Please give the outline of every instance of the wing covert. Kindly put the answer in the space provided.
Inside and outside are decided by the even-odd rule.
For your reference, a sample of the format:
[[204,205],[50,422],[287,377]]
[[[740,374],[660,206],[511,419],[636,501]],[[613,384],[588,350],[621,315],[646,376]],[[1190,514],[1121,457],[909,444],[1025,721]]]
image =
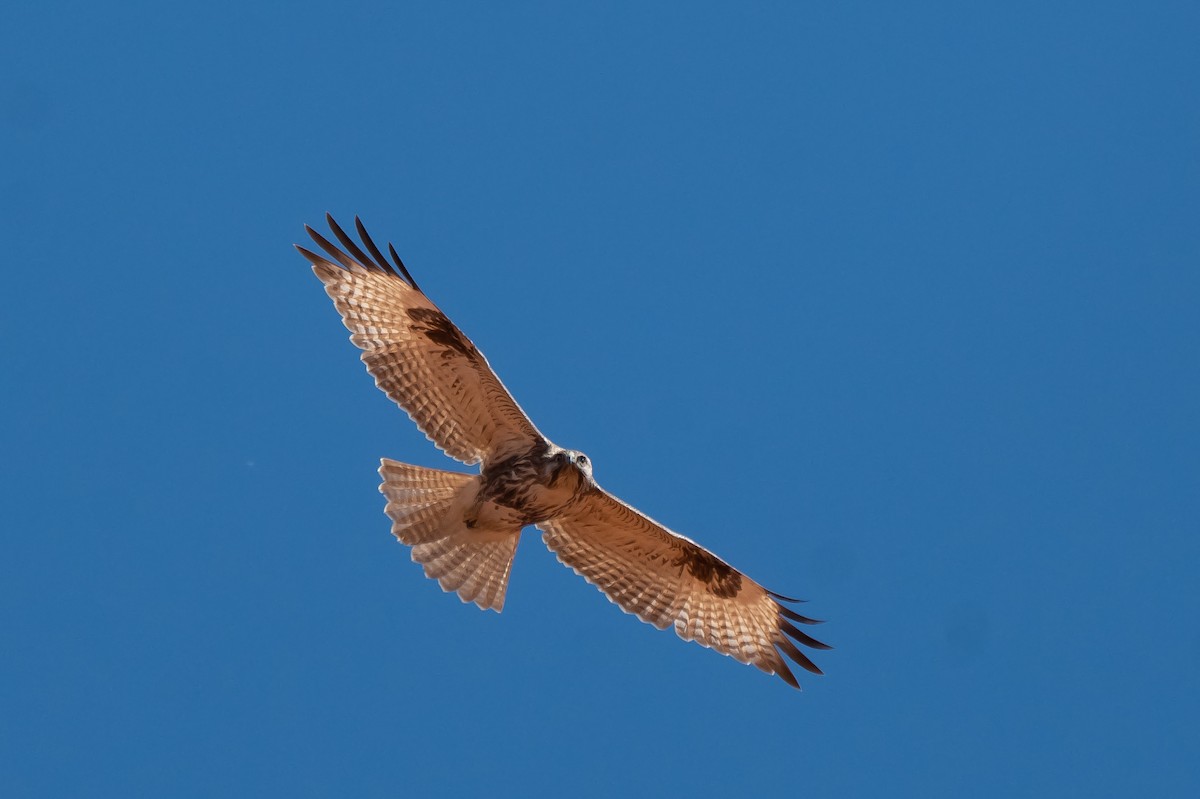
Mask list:
[[390,265],[356,216],[356,229],[369,255],[327,215],[327,222],[344,251],[306,225],[306,230],[327,257],[297,245],[332,299],[377,386],[406,411],[427,437],[450,456],[470,465],[527,448],[544,439],[511,396],[478,349],[419,288],[389,243],[388,250],[396,266]]
[[783,602],[796,601],[768,591],[693,541],[675,533],[598,487],[558,517],[538,524],[545,542],[561,561],[597,587],[619,608],[662,630],[671,625],[682,639],[693,641],[782,678],[792,686],[800,688],[783,655],[811,673],[823,673],[797,646],[797,642],[816,649],[831,648],[793,626],[792,621],[808,624],[820,623],[784,607]]

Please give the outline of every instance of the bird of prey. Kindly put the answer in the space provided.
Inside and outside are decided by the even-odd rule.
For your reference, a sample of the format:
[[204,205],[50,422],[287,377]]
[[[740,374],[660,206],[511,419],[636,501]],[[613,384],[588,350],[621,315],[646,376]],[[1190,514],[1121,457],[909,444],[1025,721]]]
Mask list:
[[419,467],[383,458],[379,471],[394,536],[411,548],[411,556],[442,588],[483,609],[501,610],[520,533],[525,526],[535,525],[559,560],[595,586],[624,611],[660,629],[672,626],[680,638],[696,642],[800,687],[784,656],[815,675],[823,672],[796,646],[830,649],[792,624],[818,624],[784,604],[798,601],[769,591],[695,542],[672,531],[599,487],[590,461],[583,453],[558,446],[541,434],[506,389],[479,350],[423,292],[389,243],[390,264],[357,217],[355,221],[361,247],[328,214],[326,219],[341,248],[310,227],[305,228],[324,256],[297,245],[332,299],[377,386],[401,407],[436,446],[465,465],[481,464],[480,474],[470,474]]

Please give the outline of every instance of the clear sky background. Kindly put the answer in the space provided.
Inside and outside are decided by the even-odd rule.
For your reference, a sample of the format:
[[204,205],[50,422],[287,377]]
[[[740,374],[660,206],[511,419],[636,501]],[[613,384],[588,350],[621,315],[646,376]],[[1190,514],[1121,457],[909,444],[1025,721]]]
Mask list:
[[[1195,3],[1006,3],[567,4],[23,3],[7,10],[0,59],[0,213],[5,258],[0,435],[0,792],[7,796],[432,796],[437,795],[1200,796],[1200,539],[1200,11]],[[590,455],[603,485],[781,592],[804,597],[834,650],[816,657],[828,676],[802,675],[803,691],[624,616],[526,533],[501,617],[466,606],[425,578],[389,533],[376,473],[379,457],[452,467],[373,386],[321,286],[291,245],[328,210],[393,241],[424,288],[480,346],[543,432]]]

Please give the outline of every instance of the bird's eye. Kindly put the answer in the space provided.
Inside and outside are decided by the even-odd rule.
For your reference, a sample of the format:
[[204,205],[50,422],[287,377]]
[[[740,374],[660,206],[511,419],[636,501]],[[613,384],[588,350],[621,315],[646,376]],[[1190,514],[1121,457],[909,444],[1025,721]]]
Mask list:
[[588,458],[584,455],[581,454],[577,456],[577,461],[580,466],[586,466],[588,463]]

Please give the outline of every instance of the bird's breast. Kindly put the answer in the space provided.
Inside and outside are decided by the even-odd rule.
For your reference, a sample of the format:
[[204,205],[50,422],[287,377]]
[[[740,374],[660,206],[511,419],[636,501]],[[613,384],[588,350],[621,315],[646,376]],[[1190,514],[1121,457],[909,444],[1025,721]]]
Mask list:
[[559,513],[574,499],[581,489],[582,481],[577,468],[554,458],[547,458],[538,453],[507,459],[485,469],[482,475],[480,500],[494,503],[516,511],[526,524],[533,524],[551,518]]

